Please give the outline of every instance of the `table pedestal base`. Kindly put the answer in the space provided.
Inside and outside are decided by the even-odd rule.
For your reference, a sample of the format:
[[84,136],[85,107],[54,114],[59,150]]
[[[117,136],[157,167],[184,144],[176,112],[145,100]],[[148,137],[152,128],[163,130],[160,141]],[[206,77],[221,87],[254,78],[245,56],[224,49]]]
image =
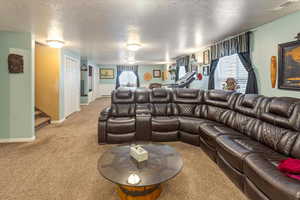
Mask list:
[[156,200],[160,195],[162,191],[161,187],[160,185],[156,185],[144,187],[140,187],[128,186],[119,185],[119,186],[117,189],[118,194],[121,200]]

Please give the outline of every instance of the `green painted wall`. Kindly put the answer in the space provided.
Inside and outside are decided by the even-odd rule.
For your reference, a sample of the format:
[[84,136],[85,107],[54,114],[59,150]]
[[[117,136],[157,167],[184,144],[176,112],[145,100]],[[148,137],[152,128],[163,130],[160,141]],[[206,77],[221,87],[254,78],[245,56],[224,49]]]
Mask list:
[[270,64],[271,56],[278,56],[278,44],[292,41],[296,40],[294,38],[300,31],[300,22],[299,24],[300,16],[300,11],[274,21],[268,24],[259,27],[253,30],[252,45],[252,59],[256,74],[257,74],[259,89],[259,93],[268,96],[285,96],[296,97],[300,98],[300,92],[284,90],[280,90],[276,88],[271,88],[270,73]]
[[[0,32],[0,90],[1,96],[0,101],[0,139],[30,139],[34,137],[34,65],[34,39],[31,33],[4,32]],[[9,74],[8,72],[7,57],[10,52],[15,52],[15,51],[24,53],[24,73],[16,74]]]
[[[153,73],[152,72],[154,69],[161,70],[161,72],[165,70],[165,66],[163,65],[152,65],[154,66],[148,65],[139,65],[139,68],[138,72],[140,80],[140,85],[147,85],[151,83],[165,83],[165,81],[162,81],[162,78],[154,78],[150,81],[145,81],[143,77],[144,77],[144,73],[149,72]],[[116,82],[116,74],[117,70],[116,65],[110,64],[112,65],[99,65],[100,68],[113,68],[115,73],[114,79],[100,79],[99,82],[101,84],[115,84]]]

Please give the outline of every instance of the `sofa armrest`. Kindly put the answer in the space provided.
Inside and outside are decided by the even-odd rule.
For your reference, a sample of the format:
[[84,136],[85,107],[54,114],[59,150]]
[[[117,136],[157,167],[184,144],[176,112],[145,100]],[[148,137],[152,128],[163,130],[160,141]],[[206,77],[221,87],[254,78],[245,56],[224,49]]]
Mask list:
[[149,113],[145,112],[139,112],[141,113],[136,113],[136,140],[139,141],[151,141],[152,130],[151,129],[151,119],[152,117],[150,111]]
[[99,121],[107,121],[108,117],[109,118],[111,114],[111,108],[110,107],[106,107],[106,108],[102,110],[100,114]]

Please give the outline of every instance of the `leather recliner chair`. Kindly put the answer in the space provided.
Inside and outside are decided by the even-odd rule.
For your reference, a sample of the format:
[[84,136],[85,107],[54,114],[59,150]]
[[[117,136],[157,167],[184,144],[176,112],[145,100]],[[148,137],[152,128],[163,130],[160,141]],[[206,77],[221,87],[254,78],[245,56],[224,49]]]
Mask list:
[[[248,95],[218,90],[203,91],[188,89],[177,89],[173,90],[165,89],[142,90],[138,89],[135,93],[122,90],[112,92],[112,106],[101,112],[98,127],[99,143],[117,143],[141,140],[152,141],[174,141],[178,140],[199,146],[209,155],[235,184],[241,190],[251,199],[256,200],[300,200],[300,182],[286,176],[278,170],[277,166],[281,160],[289,157],[300,158],[300,99],[285,97],[276,97],[270,98],[258,95]],[[115,122],[121,122],[118,126]]]
[[152,141],[174,141],[178,140],[178,131],[179,123],[178,118],[174,116],[173,112],[172,103],[172,95],[170,90],[162,89],[153,89],[150,93],[150,100],[152,120],[151,119],[152,136],[152,138],[151,136]]
[[125,89],[120,89],[112,92],[112,104],[110,108],[106,108],[101,114],[101,116],[99,119],[99,131],[101,135],[98,139],[99,143],[118,143],[134,141],[136,133],[136,126],[135,119],[136,113],[135,92]]

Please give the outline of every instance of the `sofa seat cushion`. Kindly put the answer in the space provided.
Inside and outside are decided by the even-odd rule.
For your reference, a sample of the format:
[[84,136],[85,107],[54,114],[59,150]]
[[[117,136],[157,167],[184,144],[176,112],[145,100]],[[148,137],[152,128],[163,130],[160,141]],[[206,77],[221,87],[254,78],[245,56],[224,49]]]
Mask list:
[[216,139],[218,136],[225,135],[243,136],[242,134],[237,131],[222,124],[212,121],[208,121],[208,122],[201,125],[200,128],[200,135],[205,142],[212,147],[216,148]]
[[108,133],[107,136],[107,143],[112,144],[128,143],[131,142],[135,140],[135,134],[136,136],[135,132],[130,133],[116,134],[114,134]]
[[177,131],[161,132],[152,131],[152,135],[151,140],[157,142],[162,142],[177,141],[178,139],[178,131],[176,130]]
[[161,117],[152,117],[152,131],[161,132],[166,132],[177,131],[179,127],[179,122],[177,117],[171,117],[163,116],[165,117],[159,116]]
[[216,141],[218,145],[217,146],[217,150],[218,154],[222,157],[234,168],[241,172],[243,172],[243,168],[244,160],[249,154],[257,152],[273,152],[273,150],[266,146],[246,136],[237,136],[223,135],[218,137]]
[[179,117],[180,127],[179,129],[182,131],[197,135],[199,135],[199,128],[201,124],[209,122],[209,120],[199,118],[187,117]]
[[112,117],[114,118],[109,118],[107,122],[107,131],[110,133],[121,134],[135,132],[135,118],[133,117],[117,117],[119,118]]
[[281,154],[274,152],[272,153],[266,153],[268,154],[262,153],[252,154],[248,156],[245,160],[245,167],[244,172],[247,178],[261,191],[270,199],[275,200],[296,200],[300,199],[300,182],[286,176],[276,168],[281,160],[286,159],[286,157]]

